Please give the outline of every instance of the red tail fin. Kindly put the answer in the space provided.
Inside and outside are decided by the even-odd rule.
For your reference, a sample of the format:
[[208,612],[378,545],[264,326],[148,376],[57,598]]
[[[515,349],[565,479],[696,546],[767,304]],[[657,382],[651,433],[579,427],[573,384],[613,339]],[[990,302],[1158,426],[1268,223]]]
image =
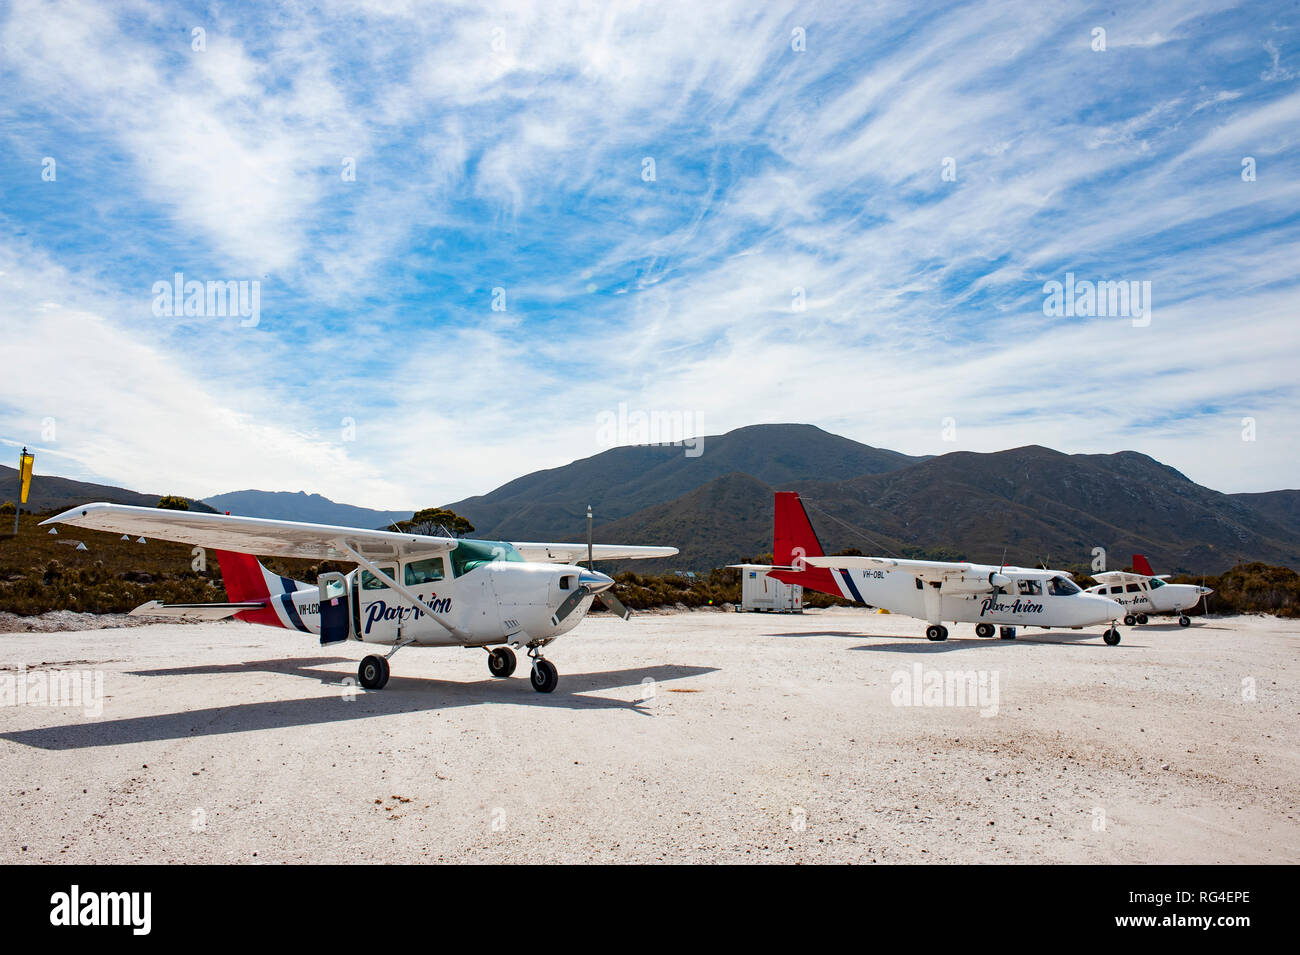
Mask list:
[[242,611],[234,616],[247,622],[273,626],[284,626],[270,603],[270,592],[263,568],[254,556],[240,553],[216,550],[228,601],[234,603],[264,600],[268,605],[263,609]]
[[1155,576],[1153,570],[1144,555],[1140,554],[1134,554],[1132,558],[1132,564],[1133,568],[1136,573],[1148,576]]
[[773,563],[778,566],[792,566],[798,557],[823,556],[820,543],[813,529],[797,492],[776,492],[773,552]]
[[844,596],[844,592],[837,583],[831,569],[808,567],[801,558],[824,555],[822,548],[797,492],[776,492],[773,549],[773,563],[777,566],[794,566],[795,571],[771,571],[768,576],[786,583],[800,585],[807,589],[822,592],[838,597]]

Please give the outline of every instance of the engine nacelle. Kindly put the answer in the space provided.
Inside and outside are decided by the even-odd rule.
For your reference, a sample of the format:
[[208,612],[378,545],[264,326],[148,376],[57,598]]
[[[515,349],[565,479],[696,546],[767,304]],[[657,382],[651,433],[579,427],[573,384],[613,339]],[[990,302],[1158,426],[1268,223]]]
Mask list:
[[1004,575],[996,572],[990,573],[979,573],[966,572],[945,577],[940,588],[943,594],[983,594],[988,593],[991,587],[1006,586],[1010,584],[1012,580]]

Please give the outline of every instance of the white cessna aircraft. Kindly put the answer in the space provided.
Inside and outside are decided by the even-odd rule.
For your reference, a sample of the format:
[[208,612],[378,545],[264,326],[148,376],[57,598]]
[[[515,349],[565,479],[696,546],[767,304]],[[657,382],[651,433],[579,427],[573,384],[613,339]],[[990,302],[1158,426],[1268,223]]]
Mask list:
[[1101,572],[1093,575],[1098,584],[1087,589],[1089,593],[1107,596],[1125,608],[1124,623],[1129,626],[1148,624],[1148,614],[1167,615],[1178,614],[1179,626],[1190,627],[1191,619],[1184,611],[1193,607],[1206,596],[1213,593],[1213,589],[1193,584],[1167,584],[1166,580],[1170,575],[1155,575],[1144,555],[1136,554],[1132,556],[1134,572],[1116,571]]
[[[574,564],[583,556],[598,560],[668,557],[678,552],[672,547],[485,541],[93,502],[43,521],[198,545],[216,551],[230,603],[165,605],[153,600],[131,612],[138,615],[237,619],[319,635],[321,645],[351,640],[392,647],[386,655],[367,655],[359,665],[358,682],[367,689],[381,689],[389,679],[389,659],[404,646],[462,646],[487,648],[491,675],[508,678],[517,666],[513,648],[525,648],[532,659],[531,684],[537,692],[551,693],[558,685],[558,672],[540,651],[577,625],[597,598],[625,619],[631,614],[609,591],[615,581],[604,574]],[[347,574],[322,573],[314,585],[275,575],[260,564],[252,554],[350,562],[358,566]]]
[[1106,645],[1119,644],[1120,634],[1113,624],[1124,612],[1116,601],[1084,592],[1062,571],[953,562],[853,556],[825,556],[797,492],[776,492],[773,559],[780,564],[767,572],[771,578],[927,621],[926,637],[933,642],[947,640],[949,633],[943,621],[976,623],[976,636],[990,638],[999,626],[1001,639],[1015,639],[1017,626],[1079,629],[1090,625],[1111,624],[1102,636]]

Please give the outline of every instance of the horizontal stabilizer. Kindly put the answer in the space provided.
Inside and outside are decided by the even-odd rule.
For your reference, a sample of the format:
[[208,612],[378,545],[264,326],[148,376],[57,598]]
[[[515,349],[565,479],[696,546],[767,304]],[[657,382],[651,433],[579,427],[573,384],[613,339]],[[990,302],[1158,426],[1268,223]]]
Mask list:
[[134,616],[144,616],[214,620],[225,619],[243,611],[264,609],[267,605],[267,601],[255,601],[230,603],[169,604],[154,600],[146,603],[132,610],[129,615]]

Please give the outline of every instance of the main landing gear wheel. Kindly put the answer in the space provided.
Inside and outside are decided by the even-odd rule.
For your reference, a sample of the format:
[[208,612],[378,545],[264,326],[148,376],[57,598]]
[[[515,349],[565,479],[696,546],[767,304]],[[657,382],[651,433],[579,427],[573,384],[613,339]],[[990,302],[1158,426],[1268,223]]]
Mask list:
[[1184,627],[1188,627],[1191,623],[1191,619],[1186,615],[1180,615],[1178,622],[1179,626]]
[[549,693],[555,690],[558,684],[558,672],[553,664],[541,657],[534,660],[530,676],[530,681],[535,691],[542,693]]
[[491,675],[498,678],[506,678],[512,675],[516,668],[517,662],[515,654],[507,647],[499,647],[489,651],[488,664]]
[[1131,614],[1127,614],[1123,617],[1123,621],[1126,626],[1134,626],[1137,622],[1135,615]]
[[1015,627],[1004,626],[1000,628],[1000,639],[1005,640],[1015,640],[1017,635]]
[[976,635],[980,638],[991,638],[994,633],[994,626],[991,624],[985,623],[981,623],[976,625]]
[[1139,625],[1146,625],[1149,619],[1146,614],[1138,614],[1136,618]]
[[1119,645],[1121,638],[1119,631],[1113,627],[1105,631],[1103,635],[1103,639],[1106,644],[1112,646]]
[[371,655],[362,659],[358,672],[358,679],[361,686],[369,690],[378,690],[383,688],[389,680],[390,670],[387,660],[379,656]]
[[926,636],[928,640],[936,642],[945,641],[948,637],[948,629],[942,625],[930,625],[926,631]]

